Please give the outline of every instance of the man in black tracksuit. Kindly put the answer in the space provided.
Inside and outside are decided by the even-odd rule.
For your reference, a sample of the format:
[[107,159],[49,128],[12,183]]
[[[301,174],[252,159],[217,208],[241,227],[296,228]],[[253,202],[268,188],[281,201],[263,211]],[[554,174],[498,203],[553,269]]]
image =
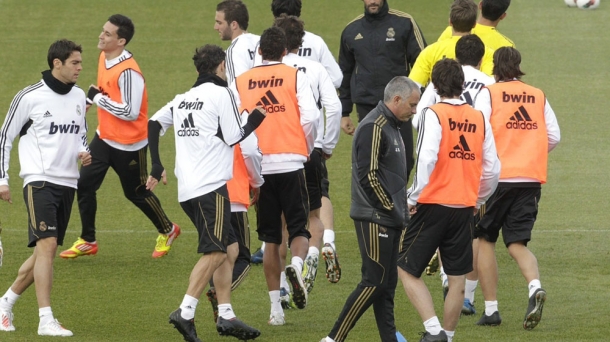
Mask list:
[[[354,127],[349,116],[355,103],[359,122],[372,110],[383,97],[384,87],[394,76],[408,76],[411,68],[421,51],[426,45],[423,35],[414,20],[409,14],[389,8],[387,0],[363,0],[365,9],[364,14],[359,16],[346,26],[341,37],[339,57],[339,65],[343,73],[343,78],[339,93],[343,109],[341,125],[344,132],[353,135]],[[401,134],[406,147],[407,175],[414,166],[413,149],[413,133],[410,121],[401,124]]]
[[355,133],[352,149],[352,184],[350,217],[354,220],[362,261],[362,277],[360,283],[347,299],[346,303],[337,321],[328,336],[322,342],[342,342],[361,316],[372,304],[381,340],[385,342],[397,342],[394,320],[394,295],[397,282],[397,263],[401,233],[408,220],[406,197],[407,171],[405,149],[398,126],[410,120],[415,112],[420,96],[419,86],[405,76],[392,78],[385,89],[383,99],[362,121]]

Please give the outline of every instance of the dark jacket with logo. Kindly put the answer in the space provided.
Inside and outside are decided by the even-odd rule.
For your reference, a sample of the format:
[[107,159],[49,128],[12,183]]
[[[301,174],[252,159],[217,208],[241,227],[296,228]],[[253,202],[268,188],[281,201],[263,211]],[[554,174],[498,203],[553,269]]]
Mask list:
[[388,228],[403,229],[406,225],[408,218],[406,187],[408,179],[404,145],[398,128],[401,123],[381,100],[378,105],[361,121],[354,135],[352,150],[352,175],[350,216],[353,220],[372,222]]
[[341,37],[339,57],[339,65],[343,73],[343,80],[339,90],[343,111],[343,116],[349,116],[354,103],[373,106],[379,101],[383,99],[383,91],[388,82],[395,76],[408,76],[411,68],[421,51],[426,45],[423,35],[412,17],[406,13],[390,9],[386,0],[383,5],[376,14],[370,14],[366,12],[355,19],[346,26]]

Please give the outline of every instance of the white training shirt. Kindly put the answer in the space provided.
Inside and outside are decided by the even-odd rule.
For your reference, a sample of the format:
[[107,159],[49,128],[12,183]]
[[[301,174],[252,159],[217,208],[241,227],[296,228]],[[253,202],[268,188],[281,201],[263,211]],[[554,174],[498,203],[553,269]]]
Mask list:
[[301,57],[293,53],[290,53],[283,58],[282,62],[287,65],[294,67],[305,73],[310,83],[313,95],[316,103],[320,109],[320,115],[317,124],[317,133],[315,141],[315,148],[321,148],[325,154],[332,154],[333,150],[337,144],[339,139],[341,116],[341,103],[328,73],[324,67],[318,62]]
[[231,44],[226,51],[226,67],[227,81],[229,85],[234,84],[236,77],[237,77],[254,66],[254,60],[256,55],[258,55],[258,44],[260,40],[260,36],[249,33],[244,33],[233,39]]
[[[317,135],[317,124],[320,114],[307,77],[302,71],[297,71],[296,84],[297,89],[296,96],[300,113],[300,121],[306,139],[308,156],[313,151],[314,147],[315,139]],[[307,162],[307,157],[299,154],[287,153],[279,154],[263,154],[262,164],[262,175],[292,172],[303,168],[303,163]],[[235,83],[229,86],[235,95],[236,93],[237,107],[241,106],[237,89]],[[265,61],[263,65],[271,65],[281,63],[274,61]]]
[[16,95],[11,103],[3,125],[0,131],[0,185],[8,185],[8,174],[10,155],[14,139],[21,135],[24,128],[31,121],[25,135],[21,136],[18,143],[20,167],[20,177],[24,179],[24,185],[34,181],[47,181],[54,184],[76,188],[79,176],[78,163],[78,153],[89,151],[87,143],[87,128],[85,116],[86,98],[84,91],[75,85],[68,94],[62,95],[55,92],[42,81],[25,88]]
[[[416,172],[412,186],[407,190],[408,202],[411,206],[416,204],[421,193],[428,183],[437,161],[440,148],[440,143],[442,136],[442,128],[436,115],[431,108],[426,108],[421,115],[418,131]],[[485,130],[485,137],[483,145],[483,149],[482,164],[483,168],[476,207],[479,208],[491,196],[497,185],[500,173],[501,164],[498,158],[493,133],[489,121],[486,117],[484,120]],[[458,105],[466,102],[459,99],[447,99],[441,102],[445,102]],[[449,205],[445,206],[458,208],[462,206]],[[442,202],[437,204],[444,205]]]
[[[547,130],[548,146],[548,152],[551,152],[558,144],[560,140],[560,130],[556,116],[547,99],[545,99],[544,113],[545,125]],[[487,120],[490,120],[492,111],[491,104],[491,96],[488,88],[483,88],[476,97],[475,101],[474,108],[481,111],[483,113]],[[539,183],[539,180],[525,177],[516,177],[514,178],[508,178],[500,180],[503,182],[510,182],[514,183],[527,182],[534,182]]]
[[[112,100],[106,95],[99,93],[94,97],[93,101],[98,107],[102,108],[114,116],[122,120],[129,121],[135,121],[139,116],[145,88],[145,82],[143,76],[139,73],[131,69],[127,69],[120,74],[118,84],[121,95],[121,103]],[[114,148],[125,151],[137,151],[145,147],[148,143],[147,137],[141,141],[131,144],[123,144],[107,139],[102,140]],[[133,58],[131,52],[124,50],[119,56],[110,60],[105,60],[105,64],[106,70],[129,58]],[[97,134],[100,134],[98,126]]]
[[[175,166],[175,174],[178,180],[178,200],[182,202],[210,193],[223,185],[233,177],[233,150],[232,146],[242,139],[243,131],[236,101],[232,92],[227,88],[207,82],[178,95],[170,102],[154,114],[150,120],[158,121],[162,128],[160,133],[164,135],[168,128],[173,125],[174,129],[176,153]],[[222,139],[217,135],[222,132]]]
[[[262,153],[258,147],[258,138],[254,132],[239,143],[241,149],[241,153],[245,164],[250,186],[252,188],[260,188],[264,182],[261,172]],[[231,202],[231,212],[247,212],[246,206],[240,203],[235,202]],[[247,121],[247,113],[242,113],[241,121],[244,125]]]
[[342,82],[343,74],[339,66],[322,37],[307,31],[305,31],[302,45],[298,53],[299,56],[321,63],[327,71],[332,81],[335,88],[339,88]]
[[[495,79],[475,68],[468,65],[461,65],[464,73],[464,88],[460,98],[472,106],[474,105],[474,100],[476,96],[484,86],[487,86],[495,83]],[[412,120],[413,127],[417,129],[420,114],[424,108],[431,106],[436,103],[440,102],[440,97],[437,93],[432,82],[430,82],[423,93],[417,106],[416,113]]]

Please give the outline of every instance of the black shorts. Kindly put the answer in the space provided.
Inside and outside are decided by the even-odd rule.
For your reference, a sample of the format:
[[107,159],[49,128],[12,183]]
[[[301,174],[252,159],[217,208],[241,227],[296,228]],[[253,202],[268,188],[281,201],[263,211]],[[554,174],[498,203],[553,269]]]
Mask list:
[[328,171],[326,165],[326,159],[322,157],[322,165],[321,174],[322,178],[321,185],[321,193],[322,197],[326,197],[326,198],[330,199],[329,192],[329,186]]
[[23,189],[23,194],[28,214],[29,240],[28,247],[35,247],[38,240],[44,238],[53,237],[57,238],[57,244],[62,245],[70,217],[75,193],[76,189],[71,187],[63,186],[48,182],[40,181],[35,181],[27,184]]
[[261,185],[259,199],[257,205],[257,231],[259,240],[266,242],[277,244],[282,244],[282,213],[284,214],[289,234],[289,244],[295,237],[302,236],[310,239],[310,234],[308,230],[309,202],[306,185],[304,169],[300,169],[292,172],[264,175],[265,184]]
[[538,183],[535,187],[498,187],[494,193],[486,203],[486,212],[479,222],[475,229],[475,237],[482,238],[493,243],[497,242],[500,230],[502,230],[503,239],[506,246],[512,243],[523,241],[526,245],[531,239],[531,232],[535,223],[538,211],[538,204],[541,194],[541,189]]
[[435,204],[422,204],[417,206],[417,212],[411,218],[402,240],[398,264],[403,270],[416,277],[420,277],[438,247],[445,274],[453,276],[465,275],[473,270],[472,237],[473,207],[461,208],[452,208]]
[[[231,244],[230,235],[232,234],[231,221],[231,208],[228,196],[227,185],[223,186],[209,193],[180,203],[181,207],[194,224],[198,232],[199,242],[197,251],[204,254],[217,251],[227,253],[227,246]],[[235,236],[233,234],[233,242],[236,242]]]
[[321,149],[316,148],[310,155],[310,160],[304,164],[305,175],[309,201],[310,210],[315,210],[321,208],[322,178],[322,162],[323,158]]

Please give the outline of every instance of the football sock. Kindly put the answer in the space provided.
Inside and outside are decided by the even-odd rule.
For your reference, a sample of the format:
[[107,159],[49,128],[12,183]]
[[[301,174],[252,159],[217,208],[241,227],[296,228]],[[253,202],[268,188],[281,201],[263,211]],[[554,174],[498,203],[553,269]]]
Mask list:
[[262,252],[263,251],[264,253],[265,246],[265,242],[263,242],[260,248]]
[[298,273],[300,274],[302,273],[303,265],[303,259],[297,256],[293,256],[291,260],[291,264],[295,267]]
[[185,294],[184,298],[180,307],[182,309],[181,313],[181,317],[184,319],[189,320],[193,319],[195,315],[195,310],[197,306],[199,300],[191,296]]
[[326,336],[324,340],[324,342],[335,342],[335,340],[327,336]]
[[498,311],[498,302],[497,300],[495,301],[485,301],[485,315],[487,316],[491,316],[494,312]]
[[0,298],[0,308],[3,309],[11,311],[15,303],[20,297],[20,296],[13,292],[11,288],[10,287],[2,298]]
[[53,321],[54,319],[51,307],[42,307],[44,308],[39,308],[39,313],[40,321],[39,326],[41,327]]
[[478,280],[470,280],[466,279],[465,286],[465,298],[467,299],[472,303],[474,303],[475,292],[478,284]]
[[331,228],[327,228],[329,229],[325,229],[323,235],[323,242],[324,244],[329,243],[336,251],[335,244],[335,233],[333,229]]
[[448,338],[448,342],[452,342],[453,338],[455,334],[455,331],[449,331],[445,330],[445,332]]
[[281,272],[280,279],[280,286],[281,288],[285,288],[289,293],[290,291],[290,287],[288,283],[287,282],[286,276],[285,272]]
[[308,258],[310,256],[315,257],[319,257],[319,249],[316,247],[309,247],[308,254],[307,253]]
[[271,303],[271,311],[276,312],[282,313],[283,311],[280,300],[280,292],[279,290],[275,290],[273,291],[269,291],[269,295]]
[[431,318],[424,322],[424,326],[426,331],[433,335],[435,335],[439,334],[442,329],[441,325],[437,316],[435,316]]
[[537,289],[541,288],[541,283],[539,279],[535,279],[531,281],[528,286],[529,290],[529,296],[528,298],[532,296],[534,294]]
[[235,318],[236,316],[232,308],[231,304],[219,304],[218,307],[219,316],[223,318],[224,319],[229,320]]

